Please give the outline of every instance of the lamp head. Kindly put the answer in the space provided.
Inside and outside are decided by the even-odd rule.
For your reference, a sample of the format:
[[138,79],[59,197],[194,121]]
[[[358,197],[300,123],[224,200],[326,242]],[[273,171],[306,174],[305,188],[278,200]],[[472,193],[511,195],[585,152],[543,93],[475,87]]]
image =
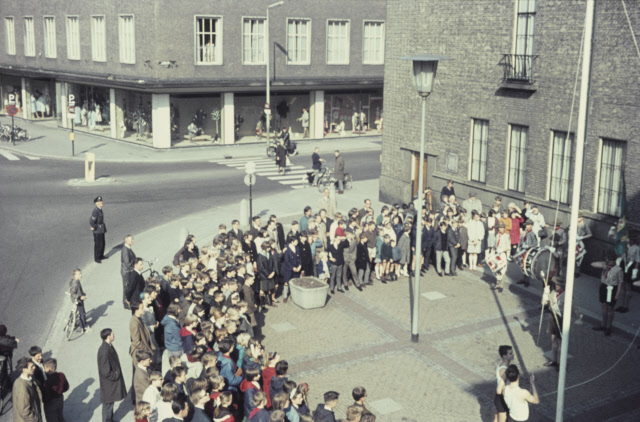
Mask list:
[[451,60],[448,57],[423,54],[422,55],[406,56],[399,59],[404,60],[411,60],[413,63],[413,73],[415,86],[419,95],[426,98],[431,92],[433,88],[433,83],[436,75],[437,65],[440,60]]

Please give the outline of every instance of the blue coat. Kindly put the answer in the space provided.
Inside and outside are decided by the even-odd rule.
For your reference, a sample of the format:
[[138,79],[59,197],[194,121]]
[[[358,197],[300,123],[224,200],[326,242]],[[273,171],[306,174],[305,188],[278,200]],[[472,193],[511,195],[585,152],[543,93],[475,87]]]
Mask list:
[[288,282],[292,278],[293,278],[300,273],[294,273],[293,269],[299,266],[301,266],[302,262],[300,252],[297,246],[295,254],[288,245],[284,254],[284,261],[282,266],[282,270],[283,278],[284,282]]
[[166,349],[173,352],[182,351],[183,346],[182,343],[182,339],[180,333],[181,328],[177,319],[172,318],[166,315],[161,322],[161,323],[164,328],[164,340]]
[[235,362],[230,358],[226,356],[219,352],[218,355],[218,361],[221,365],[220,374],[225,380],[226,390],[231,391],[237,391],[237,387],[239,386],[242,381],[242,376],[235,376],[237,369]]

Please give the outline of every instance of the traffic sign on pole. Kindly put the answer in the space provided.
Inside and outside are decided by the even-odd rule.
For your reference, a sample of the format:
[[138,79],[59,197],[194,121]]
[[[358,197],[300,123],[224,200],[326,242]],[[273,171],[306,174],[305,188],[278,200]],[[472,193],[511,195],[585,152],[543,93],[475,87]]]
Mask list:
[[18,108],[14,105],[8,105],[6,109],[8,115],[10,116],[14,116],[18,114]]
[[247,174],[251,174],[255,173],[256,169],[256,165],[255,162],[251,161],[248,161],[245,165],[245,171]]
[[244,179],[244,183],[248,186],[252,186],[255,185],[257,177],[253,174],[247,174]]
[[67,114],[68,118],[72,118],[71,119],[75,118],[76,111],[76,107],[74,106],[69,106],[67,110]]

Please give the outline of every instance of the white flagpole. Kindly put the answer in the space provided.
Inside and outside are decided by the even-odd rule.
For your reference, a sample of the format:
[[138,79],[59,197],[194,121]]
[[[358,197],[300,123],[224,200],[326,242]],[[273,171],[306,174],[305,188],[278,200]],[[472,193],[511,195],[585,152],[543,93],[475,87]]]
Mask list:
[[591,60],[595,7],[595,0],[587,0],[585,22],[585,35],[582,68],[577,138],[571,213],[569,229],[568,258],[567,263],[567,275],[562,330],[562,340],[559,372],[558,391],[555,422],[563,422],[564,398],[566,379],[566,366],[571,325],[572,298],[575,272],[578,214],[580,203],[584,149],[586,136],[588,105],[588,96],[591,74]]

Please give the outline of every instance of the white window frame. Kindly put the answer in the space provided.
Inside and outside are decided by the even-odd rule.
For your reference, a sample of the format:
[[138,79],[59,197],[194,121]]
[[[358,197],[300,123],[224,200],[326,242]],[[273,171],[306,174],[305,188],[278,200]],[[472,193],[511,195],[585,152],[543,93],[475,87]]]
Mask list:
[[[244,16],[241,21],[242,35],[242,55],[243,65],[266,65],[266,51],[268,47],[266,39],[266,24],[267,26],[266,16]],[[262,44],[262,60],[252,61],[248,61],[245,59],[245,55],[246,41],[248,36],[251,40],[251,46],[254,46],[253,41],[254,37],[259,37],[259,34],[255,35],[253,33],[247,34],[245,32],[245,21],[263,21]],[[256,41],[256,45],[258,45],[260,41]],[[258,52],[258,56],[260,55]]]
[[[80,28],[80,20],[78,15],[67,15],[65,18],[67,42],[67,58],[70,60],[81,60]],[[73,29],[69,23],[75,21],[77,25],[77,37],[74,38]],[[77,52],[77,55],[73,54]],[[77,51],[73,50],[77,49]]]
[[[379,65],[384,64],[385,46],[385,40],[386,26],[385,21],[381,20],[364,20],[362,30],[362,60],[363,64],[368,65]],[[365,54],[367,41],[365,35],[367,24],[381,24],[382,31],[381,35],[380,56],[380,60],[376,61],[368,59]]]
[[33,16],[23,16],[24,28],[23,34],[24,48],[24,55],[27,57],[35,57],[36,53],[35,42],[35,24]]
[[13,16],[8,16],[4,18],[5,24],[5,41],[6,51],[8,55],[16,55],[15,29],[15,20]]
[[[549,156],[549,162],[547,184],[547,200],[555,202],[559,201],[563,204],[568,204],[571,199],[571,191],[573,157],[575,144],[575,135],[572,131],[567,139],[567,131],[558,131],[552,130],[550,135]],[[556,145],[556,141],[561,142],[562,151],[558,152]],[[562,160],[558,166],[557,160]]]
[[[485,119],[481,119],[471,118],[470,150],[469,157],[469,180],[475,181],[481,183],[486,183],[488,156],[488,133],[490,120]],[[484,137],[481,135],[480,139],[476,139],[476,123],[486,123],[485,128],[487,128],[483,131]],[[480,141],[479,151],[476,151],[476,141]],[[478,163],[477,176],[475,176],[476,172],[474,167],[476,162]],[[480,157],[476,159],[476,152],[479,152]]]
[[[136,34],[135,15],[130,13],[125,13],[123,14],[118,14],[119,54],[120,63],[125,64],[136,64]],[[125,18],[131,18],[132,31],[127,35],[125,25],[126,23]]]
[[[92,60],[96,62],[107,62],[106,41],[106,15],[91,15],[91,34],[92,56]],[[98,18],[102,19],[101,24],[101,40],[99,36],[100,34],[97,30],[98,28]]]
[[[194,62],[196,66],[215,66],[223,64],[223,17],[220,15],[204,15],[200,14],[198,15],[194,15]],[[199,61],[200,56],[199,51],[200,46],[199,42],[198,19],[213,19],[217,20],[215,33],[216,39],[216,43],[214,46],[214,60],[210,62]]]
[[[597,174],[597,188],[595,194],[596,201],[594,205],[595,211],[601,214],[609,215],[619,217],[620,194],[622,193],[622,174],[625,163],[625,157],[627,150],[627,142],[615,139],[607,138],[600,138],[599,147]],[[620,165],[618,166],[613,162],[608,164],[614,166],[613,170],[603,171],[605,157],[606,153],[607,143],[616,144],[620,149],[615,156],[620,158]],[[603,179],[608,179],[609,186],[603,187]],[[618,188],[614,190],[612,184],[619,183]],[[606,191],[615,192],[615,194],[607,194]]]
[[[524,125],[510,124],[508,134],[509,137],[507,145],[508,151],[507,157],[506,188],[507,190],[524,193],[526,189],[527,157],[527,151],[529,140],[529,127]],[[520,144],[515,148],[519,153],[519,157],[512,156],[514,151],[513,142],[514,128],[526,128],[526,137],[523,149],[522,147],[521,137],[518,140]],[[517,173],[517,180],[514,182],[512,175],[512,168],[514,168]],[[512,167],[512,160],[517,160],[517,167]]]
[[[350,61],[350,37],[351,19],[340,19],[336,18],[334,19],[327,19],[326,26],[326,65],[349,65]],[[331,24],[337,22],[346,24],[346,32],[344,41],[345,45],[344,47],[345,57],[341,60],[331,60],[329,47],[330,43],[330,30]]]
[[[45,58],[57,58],[57,40],[56,23],[55,16],[51,15],[44,15],[43,18],[43,24],[44,54]],[[48,27],[47,23],[48,19],[52,24]],[[51,29],[53,30],[51,33]]]
[[[286,29],[286,37],[287,43],[286,47],[287,51],[287,65],[311,65],[311,53],[310,48],[311,46],[312,22],[311,18],[288,17],[285,21]],[[289,25],[290,21],[307,21],[306,46],[306,60],[298,61],[292,61],[291,59],[289,41]]]

